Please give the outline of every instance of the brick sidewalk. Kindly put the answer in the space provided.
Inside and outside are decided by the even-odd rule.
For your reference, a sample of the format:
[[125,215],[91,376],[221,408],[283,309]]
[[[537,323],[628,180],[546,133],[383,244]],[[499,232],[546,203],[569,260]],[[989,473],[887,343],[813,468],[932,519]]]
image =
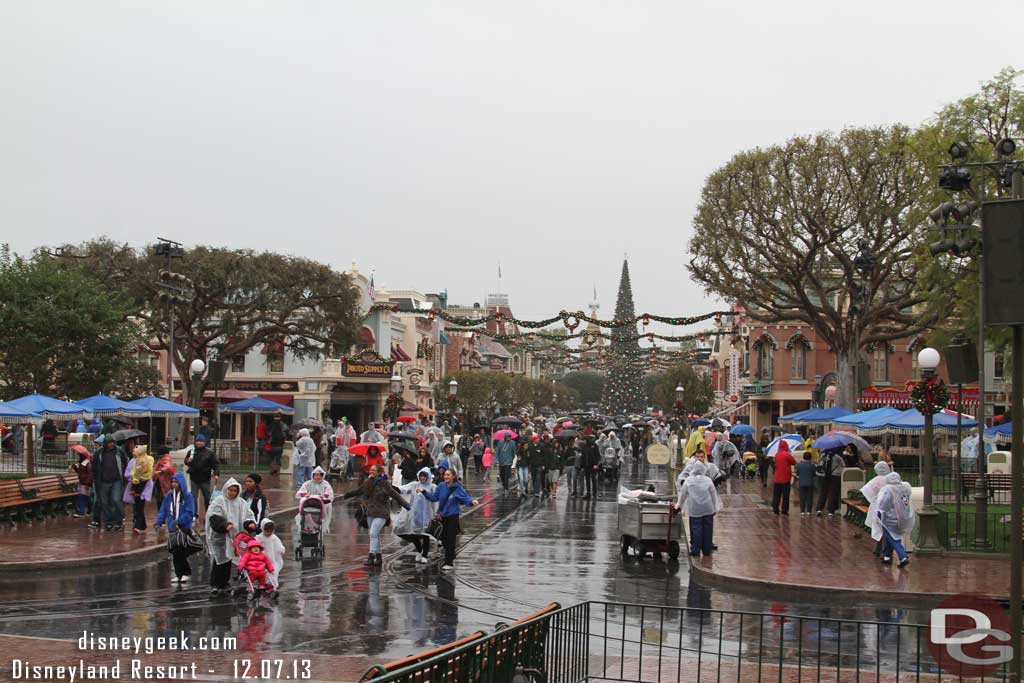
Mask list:
[[768,504],[771,488],[762,488],[759,482],[733,482],[732,495],[723,495],[725,509],[714,518],[714,537],[719,549],[711,558],[691,558],[691,569],[702,583],[777,592],[781,597],[862,602],[865,598],[936,602],[944,595],[968,592],[1003,597],[1009,593],[1009,561],[1004,558],[947,555],[927,557],[911,554],[911,565],[904,569],[883,565],[872,553],[874,544],[867,529],[839,517],[800,517],[798,500],[794,498],[789,516],[774,516]]
[[[87,528],[91,518],[76,518],[61,516],[11,527],[3,526],[0,531],[0,573],[25,571],[45,565],[49,569],[60,563],[73,564],[79,561],[119,561],[165,548],[165,538],[159,538],[153,527],[157,514],[156,503],[150,502],[146,509],[148,528],[143,536],[137,535],[131,530],[132,506],[126,506],[125,529],[118,533]],[[263,484],[272,516],[294,512],[297,504],[291,476],[272,477],[264,474]],[[344,491],[351,485],[334,483],[335,491]],[[222,483],[230,475],[241,481],[242,474],[222,475]]]

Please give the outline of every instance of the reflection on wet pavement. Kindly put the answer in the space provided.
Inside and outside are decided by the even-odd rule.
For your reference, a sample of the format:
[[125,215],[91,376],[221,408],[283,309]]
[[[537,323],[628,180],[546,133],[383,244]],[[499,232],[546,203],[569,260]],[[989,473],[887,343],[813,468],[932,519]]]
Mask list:
[[[385,567],[371,570],[362,565],[369,547],[366,532],[356,527],[349,506],[336,504],[326,559],[289,560],[282,575],[281,596],[277,604],[264,599],[254,606],[243,599],[209,599],[206,579],[209,570],[205,555],[193,559],[194,582],[184,588],[172,587],[170,560],[135,567],[90,569],[87,563],[76,576],[39,575],[38,581],[0,584],[0,633],[63,639],[78,638],[84,629],[98,634],[144,636],[185,632],[195,635],[237,635],[241,651],[315,653],[366,657],[370,661],[382,661],[445,643],[479,629],[490,631],[498,621],[511,621],[555,600],[564,605],[590,600],[893,621],[908,620],[908,613],[771,602],[702,588],[688,580],[687,564],[620,557],[616,524],[616,489],[607,485],[597,500],[587,501],[561,493],[555,501],[495,494],[493,486],[470,473],[467,489],[482,500],[482,507],[463,517],[462,547],[453,574],[441,573],[437,564],[415,565],[410,548],[385,532]],[[291,524],[279,524],[283,542],[291,549]],[[920,622],[920,615],[909,614],[909,620]]]

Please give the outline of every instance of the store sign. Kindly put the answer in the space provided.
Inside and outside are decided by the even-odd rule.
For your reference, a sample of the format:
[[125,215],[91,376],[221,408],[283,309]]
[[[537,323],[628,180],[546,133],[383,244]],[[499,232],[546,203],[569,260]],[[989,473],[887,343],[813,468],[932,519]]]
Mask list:
[[418,368],[410,368],[406,370],[406,376],[410,387],[415,389],[419,387],[422,381],[423,375],[424,373],[422,369]]
[[348,377],[376,377],[391,378],[394,361],[382,357],[372,350],[367,350],[354,357],[346,357],[342,359],[342,375]]
[[[277,381],[273,380],[259,381],[234,380],[218,383],[204,383],[204,391],[223,391],[231,389],[248,392],[286,392],[297,393],[299,389],[299,381]],[[181,391],[181,379],[174,379],[173,390]]]

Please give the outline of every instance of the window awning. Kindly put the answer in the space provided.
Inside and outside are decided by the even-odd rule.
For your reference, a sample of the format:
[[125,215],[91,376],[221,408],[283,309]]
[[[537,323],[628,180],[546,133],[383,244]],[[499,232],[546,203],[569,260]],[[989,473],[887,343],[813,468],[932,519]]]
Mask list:
[[392,345],[391,354],[392,360],[399,361],[411,361],[412,359],[402,348],[399,344]]
[[450,341],[442,329],[439,333],[439,343],[445,345],[450,344]]

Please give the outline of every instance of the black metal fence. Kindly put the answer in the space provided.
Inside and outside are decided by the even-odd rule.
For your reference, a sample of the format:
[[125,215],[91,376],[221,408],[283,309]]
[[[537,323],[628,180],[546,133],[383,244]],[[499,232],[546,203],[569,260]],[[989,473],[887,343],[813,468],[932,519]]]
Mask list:
[[928,646],[929,626],[880,621],[873,622],[638,604],[589,602],[543,614],[402,667],[370,669],[363,680],[376,682],[477,681],[484,683],[503,681],[574,683],[586,681],[618,681],[640,683],[671,681],[704,681],[748,683],[828,681],[839,683],[890,683],[930,681],[1004,681],[1008,675],[1005,665],[984,676],[964,676],[951,659],[935,659]]

